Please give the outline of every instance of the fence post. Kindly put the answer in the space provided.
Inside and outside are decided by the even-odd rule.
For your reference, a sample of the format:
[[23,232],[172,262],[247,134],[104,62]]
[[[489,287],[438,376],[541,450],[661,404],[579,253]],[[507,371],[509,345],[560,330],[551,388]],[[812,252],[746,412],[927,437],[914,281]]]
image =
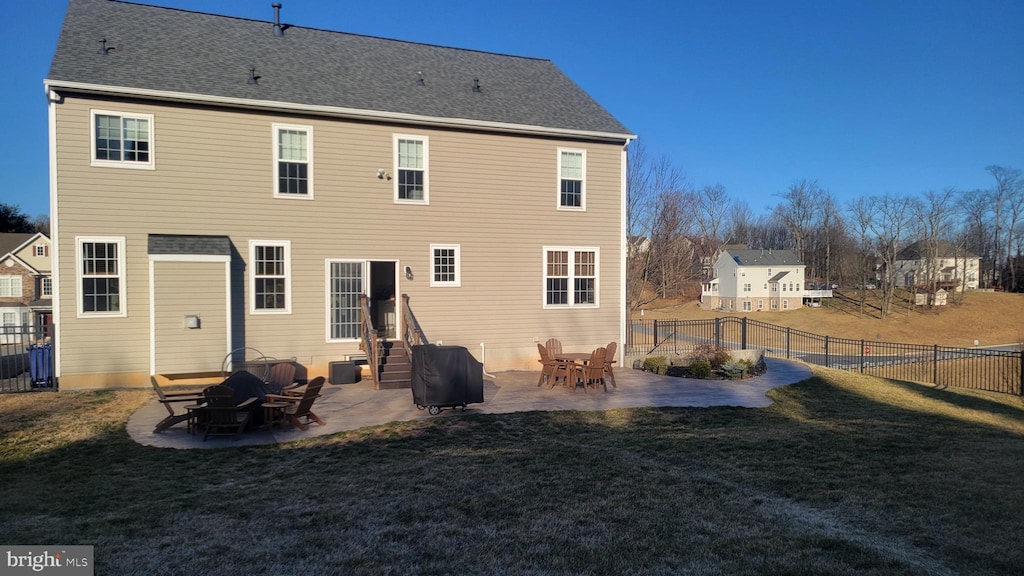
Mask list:
[[747,347],[747,318],[743,316],[741,326],[742,326],[741,331],[741,349],[746,351]]
[[830,367],[829,358],[829,336],[825,335],[825,342],[824,346],[825,352],[825,367]]
[[653,345],[652,349],[656,349],[658,345],[658,320],[654,318],[653,323]]
[[716,348],[721,346],[721,318],[715,318],[715,344]]
[[865,366],[865,342],[862,338],[860,342],[861,344],[860,351],[860,372],[863,373]]
[[938,373],[937,366],[938,368],[938,345],[934,343],[933,348],[933,384],[938,385],[937,375]]
[[1020,353],[1020,376],[1019,387],[1018,391],[1019,395],[1024,396],[1024,349]]
[[791,347],[790,349],[791,339],[790,340],[791,333],[791,328],[786,326],[786,359],[790,359],[790,353]]

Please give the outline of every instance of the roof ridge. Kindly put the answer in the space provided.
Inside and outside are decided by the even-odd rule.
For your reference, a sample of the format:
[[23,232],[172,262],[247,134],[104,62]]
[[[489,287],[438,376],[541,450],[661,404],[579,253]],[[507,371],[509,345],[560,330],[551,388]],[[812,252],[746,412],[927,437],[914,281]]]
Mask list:
[[[281,22],[287,28],[294,28],[332,34],[344,35],[405,44],[490,55],[552,63],[552,59],[490,51],[437,44],[426,42],[419,42],[366,34],[299,25]],[[264,24],[273,25],[273,21],[230,15],[173,7],[162,6],[141,2],[136,2],[125,0],[106,0],[114,3],[151,8],[193,14]]]

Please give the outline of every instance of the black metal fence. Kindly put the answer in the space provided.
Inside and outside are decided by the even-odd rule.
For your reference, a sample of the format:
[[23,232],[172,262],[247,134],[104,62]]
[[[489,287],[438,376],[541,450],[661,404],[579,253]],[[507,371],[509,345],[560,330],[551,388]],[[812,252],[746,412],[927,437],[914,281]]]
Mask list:
[[683,354],[698,344],[708,342],[725,348],[744,349],[753,348],[765,350],[766,355],[789,359],[798,359],[808,363],[896,379],[1014,394],[1024,396],[1024,350],[965,348],[848,339],[823,336],[741,317],[724,317],[704,320],[635,320],[627,334],[626,355],[656,355]]
[[52,325],[38,327],[34,326],[6,326],[0,326],[0,392],[23,392],[37,390],[56,390],[56,382],[54,375],[54,350],[51,340],[48,336],[52,333]]

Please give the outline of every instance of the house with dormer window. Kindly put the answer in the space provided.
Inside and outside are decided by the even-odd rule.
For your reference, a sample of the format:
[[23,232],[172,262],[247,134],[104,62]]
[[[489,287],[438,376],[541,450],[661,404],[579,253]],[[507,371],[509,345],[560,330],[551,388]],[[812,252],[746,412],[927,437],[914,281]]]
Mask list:
[[53,249],[56,256],[54,308],[60,327],[55,348],[55,372],[63,389],[147,385],[151,374],[218,371],[235,350],[255,349],[270,357],[293,359],[307,376],[326,375],[331,362],[367,356],[379,387],[408,386],[407,376],[387,380],[380,354],[391,355],[386,368],[397,366],[404,346],[423,341],[465,346],[489,370],[536,368],[536,343],[557,336],[567,348],[586,350],[624,339],[625,199],[626,148],[634,136],[550,61],[335,32],[283,21],[259,21],[111,0],[71,0],[48,76]]
[[28,336],[32,341],[49,337],[49,327],[52,322],[52,312],[51,297],[53,290],[51,271],[51,244],[48,235],[41,233],[0,233],[0,331],[2,343],[20,343]]

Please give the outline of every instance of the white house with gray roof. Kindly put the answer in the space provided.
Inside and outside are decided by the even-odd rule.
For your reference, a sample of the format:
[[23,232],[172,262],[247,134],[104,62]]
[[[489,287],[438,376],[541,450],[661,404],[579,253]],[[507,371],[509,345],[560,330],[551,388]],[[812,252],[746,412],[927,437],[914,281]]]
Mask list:
[[150,374],[217,373],[232,350],[236,360],[252,351],[299,364],[301,377],[327,374],[330,363],[369,355],[379,387],[408,386],[405,345],[420,340],[465,346],[490,370],[536,368],[536,343],[559,337],[567,350],[587,351],[625,337],[626,147],[635,136],[550,61],[335,32],[286,21],[252,20],[110,0],[71,0],[45,86],[49,101],[52,239],[55,255],[56,374],[63,389],[148,385]]
[[701,307],[705,309],[719,309],[746,312],[766,310],[788,310],[801,307],[806,293],[805,266],[792,250],[760,250],[728,248],[721,253],[715,263],[712,279],[702,284]]

